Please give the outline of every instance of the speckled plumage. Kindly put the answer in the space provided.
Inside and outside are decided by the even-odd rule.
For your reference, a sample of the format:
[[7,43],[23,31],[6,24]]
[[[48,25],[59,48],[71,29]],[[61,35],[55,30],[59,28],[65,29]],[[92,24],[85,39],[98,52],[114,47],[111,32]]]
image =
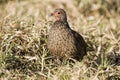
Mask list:
[[[70,28],[68,23],[67,21],[67,17],[65,11],[62,9],[56,9],[53,15],[56,19],[51,28],[49,31],[47,46],[51,54],[59,58],[66,59],[70,58],[74,58],[78,60],[82,59],[83,57],[86,53],[86,49],[87,45],[84,40],[82,36],[75,31]],[[60,15],[58,14],[58,17],[54,16],[54,15],[58,13],[55,12],[59,12],[62,14]],[[65,17],[60,17],[63,16]]]

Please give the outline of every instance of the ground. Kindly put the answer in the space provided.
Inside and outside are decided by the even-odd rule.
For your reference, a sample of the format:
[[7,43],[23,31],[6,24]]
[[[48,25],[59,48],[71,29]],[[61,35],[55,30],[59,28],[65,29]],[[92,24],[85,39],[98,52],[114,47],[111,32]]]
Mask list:
[[[56,80],[119,80],[120,78],[120,1],[118,0],[98,0],[100,1],[94,0],[58,0],[15,0],[1,0],[0,3],[0,67],[0,80]],[[87,54],[82,61],[77,61],[71,58],[72,62],[66,61],[67,62],[62,62],[62,64],[58,64],[49,54],[49,52],[46,47],[47,39],[48,34],[51,22],[52,19],[49,18],[49,14],[55,10],[54,9],[58,8],[63,8],[67,13],[68,17],[68,21],[70,25],[70,27],[81,34],[84,38],[88,45]]]

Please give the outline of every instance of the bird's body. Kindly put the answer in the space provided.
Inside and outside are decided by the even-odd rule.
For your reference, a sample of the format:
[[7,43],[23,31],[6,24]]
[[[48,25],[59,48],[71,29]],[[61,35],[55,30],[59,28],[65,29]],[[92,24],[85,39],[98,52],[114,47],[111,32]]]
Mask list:
[[49,50],[51,54],[59,58],[67,59],[70,58],[74,58],[78,60],[82,59],[83,57],[86,53],[86,49],[87,45],[81,35],[79,34],[75,31],[70,28],[68,23],[66,18],[66,20],[61,20],[57,19],[53,24],[50,30],[49,31],[48,41],[47,45]]

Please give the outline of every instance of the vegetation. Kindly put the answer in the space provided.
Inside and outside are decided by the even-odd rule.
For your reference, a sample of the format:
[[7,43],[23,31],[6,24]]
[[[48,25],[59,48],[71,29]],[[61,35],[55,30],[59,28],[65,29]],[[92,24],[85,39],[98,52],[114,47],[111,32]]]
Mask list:
[[[119,80],[120,78],[120,0],[64,0],[59,1],[55,0],[4,0],[0,0],[0,67],[0,80],[18,80],[16,79],[23,80]],[[47,17],[54,9],[59,8],[59,7],[65,9],[68,15],[68,20],[72,29],[76,30],[78,32],[82,35],[83,35],[85,39],[88,44],[89,45],[87,54],[81,62],[72,59],[71,58],[72,62],[66,61],[67,62],[62,62],[62,64],[58,64],[49,54],[49,52],[46,47],[47,39],[47,37],[51,22],[51,18]]]

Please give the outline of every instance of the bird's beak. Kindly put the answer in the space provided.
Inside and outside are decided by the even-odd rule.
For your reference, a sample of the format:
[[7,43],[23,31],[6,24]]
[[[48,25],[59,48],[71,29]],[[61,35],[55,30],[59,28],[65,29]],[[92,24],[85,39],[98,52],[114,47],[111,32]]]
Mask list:
[[55,14],[52,13],[48,16],[53,16]]

